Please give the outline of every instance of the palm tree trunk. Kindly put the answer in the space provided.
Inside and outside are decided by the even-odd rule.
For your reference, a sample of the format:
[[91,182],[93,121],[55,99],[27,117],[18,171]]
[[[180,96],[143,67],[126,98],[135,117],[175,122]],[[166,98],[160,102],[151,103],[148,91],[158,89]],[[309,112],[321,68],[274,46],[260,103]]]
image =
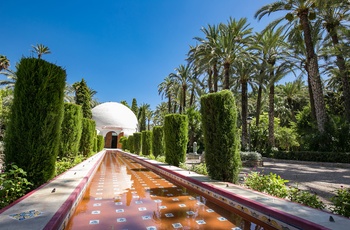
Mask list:
[[186,108],[186,97],[187,85],[183,85],[182,89],[183,87],[183,96],[182,101],[183,99],[182,104],[182,111],[185,112]]
[[230,63],[225,62],[224,65],[224,89],[229,89],[229,75]]
[[248,86],[247,85],[247,81],[242,81],[242,93],[241,97],[242,103],[241,101],[242,113],[242,146],[245,147],[247,146],[248,140],[247,125],[247,121],[248,113],[247,115],[248,109],[248,101],[247,90]]
[[274,97],[275,91],[274,93],[275,87],[273,81],[270,85],[269,90],[269,107],[268,120],[269,118],[268,132],[269,148],[271,148],[275,146],[274,126]]
[[209,93],[212,93],[213,91],[213,78],[212,80],[213,70],[212,72],[211,68],[208,68],[207,72],[208,76],[208,85]]
[[[340,72],[340,76],[342,84],[342,91],[344,100],[345,114],[346,119],[350,122],[350,92],[349,75],[346,70],[346,65],[344,57],[341,50],[340,49],[337,53],[336,58],[336,63],[338,67]],[[331,34],[332,41],[334,46],[338,46],[339,42],[338,36],[335,30],[335,28],[327,30],[329,34]]]
[[190,98],[190,102],[189,105],[191,107],[193,105],[194,101],[194,97],[195,93],[194,95],[195,90],[195,86],[192,86]]
[[168,95],[168,113],[171,113],[171,97],[172,96]]
[[308,71],[310,75],[310,80],[315,106],[316,119],[319,133],[324,133],[325,129],[325,125],[327,120],[325,105],[323,92],[322,85],[319,72],[318,60],[314,50],[314,46],[311,35],[311,30],[308,18],[308,9],[298,13],[303,30],[304,34],[304,39],[307,55]]
[[216,62],[213,66],[213,78],[214,88],[214,92],[217,92],[218,90],[218,72],[217,65]]
[[310,100],[311,117],[315,120],[316,120],[316,116],[315,107],[314,99],[312,90],[310,78],[311,78],[309,73],[308,70],[308,66],[306,63],[305,68],[307,72],[308,91]]
[[[258,92],[257,101],[256,118],[256,126],[259,126],[260,118],[261,109],[262,93],[262,84],[263,83],[259,82]],[[260,75],[262,75],[264,71],[262,69],[260,72]]]

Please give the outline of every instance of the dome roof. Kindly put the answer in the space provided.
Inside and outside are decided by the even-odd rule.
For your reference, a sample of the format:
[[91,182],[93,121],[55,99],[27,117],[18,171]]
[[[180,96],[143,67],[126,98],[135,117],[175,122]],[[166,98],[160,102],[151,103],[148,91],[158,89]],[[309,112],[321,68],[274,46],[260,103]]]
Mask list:
[[105,133],[109,131],[123,132],[127,135],[130,135],[136,131],[138,124],[137,118],[133,112],[127,107],[122,104],[115,102],[107,102],[101,104],[97,106],[92,109],[92,118],[96,123],[96,127],[100,132]]

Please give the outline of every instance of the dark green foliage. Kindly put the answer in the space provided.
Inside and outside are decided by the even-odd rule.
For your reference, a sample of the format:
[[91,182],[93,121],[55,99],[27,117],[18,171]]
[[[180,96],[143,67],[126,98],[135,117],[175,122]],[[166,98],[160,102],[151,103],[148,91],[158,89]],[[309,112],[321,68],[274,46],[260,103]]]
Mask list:
[[73,86],[75,90],[75,98],[76,104],[81,105],[82,107],[83,113],[83,117],[86,118],[90,119],[92,118],[91,103],[92,99],[91,96],[90,91],[84,79],[82,79],[81,82],[77,82],[73,84]]
[[97,153],[97,135],[94,136],[93,145],[93,153]]
[[17,79],[14,91],[14,97],[10,120],[6,131],[5,140],[5,164],[8,165],[14,163],[28,173],[28,180],[33,182],[34,186],[38,186],[46,182],[55,175],[55,164],[59,149],[60,139],[60,131],[63,118],[63,99],[66,76],[66,72],[60,67],[43,60],[34,58],[22,58],[19,64],[17,74]]
[[155,157],[161,156],[164,155],[164,136],[163,127],[161,126],[154,126],[152,132],[153,135],[152,140],[152,152]]
[[105,143],[104,138],[102,135],[97,135],[97,152],[102,151],[104,147]]
[[142,155],[151,155],[152,143],[152,132],[150,131],[142,131],[141,135],[142,141]]
[[165,150],[166,162],[177,167],[186,160],[186,152],[188,140],[188,119],[186,115],[176,114],[169,114],[165,116],[164,127],[164,134]]
[[237,182],[241,166],[241,161],[239,151],[239,139],[237,125],[237,111],[234,98],[231,92],[226,90],[220,92],[208,94],[201,97],[201,109],[203,130],[204,134],[205,156],[208,172],[210,176],[214,179],[231,182]]
[[141,106],[139,109],[138,119],[140,127],[139,130],[141,132],[146,130],[146,111],[145,107]]
[[128,146],[128,137],[124,136],[122,137],[121,137],[119,141],[122,145],[122,150],[126,151],[124,150],[129,149]]
[[66,157],[71,158],[69,157],[74,157],[78,154],[79,150],[79,145],[81,137],[82,129],[82,119],[83,119],[81,106],[74,104],[68,103],[64,103],[64,118],[61,127],[61,136],[59,156],[61,158]]
[[130,135],[128,138],[128,145],[130,153],[134,153],[134,136]]
[[300,138],[299,142],[302,150],[310,151],[341,152],[350,152],[350,124],[341,117],[336,115],[330,115],[327,122],[325,126],[325,132],[322,134],[318,132],[317,127],[311,116],[310,106],[306,106],[301,112],[296,115],[296,121],[293,125]]
[[133,134],[134,138],[134,150],[135,154],[138,154],[138,156],[141,152],[141,133],[139,132],[137,132]]
[[79,149],[81,154],[86,157],[90,156],[93,152],[94,143],[94,139],[96,135],[95,125],[95,121],[90,119],[84,118],[83,117],[82,128],[82,134],[80,143],[80,147]]
[[138,109],[137,102],[135,98],[133,98],[132,103],[131,111],[132,110],[134,113],[136,117],[138,114]]
[[[190,108],[186,110],[186,115],[188,116],[189,126],[189,132],[188,136],[189,136],[188,152],[193,152],[193,143],[195,142],[197,143],[197,147],[200,147],[197,149],[197,153],[199,153],[203,151],[203,146],[204,146],[203,141],[203,134],[201,124],[201,116],[200,111],[199,111],[192,107],[190,107]],[[202,149],[199,148],[201,148],[202,146]]]
[[23,196],[32,188],[33,184],[27,180],[27,173],[16,165],[12,164],[11,164],[7,166],[5,171],[0,173],[0,186],[1,184],[0,195],[1,198],[0,203],[0,209],[4,208],[17,199]]
[[329,152],[305,151],[292,151],[288,152],[284,151],[273,152],[273,157],[277,159],[295,160],[304,161],[322,162],[343,163],[350,163],[350,153],[338,152],[339,153]]

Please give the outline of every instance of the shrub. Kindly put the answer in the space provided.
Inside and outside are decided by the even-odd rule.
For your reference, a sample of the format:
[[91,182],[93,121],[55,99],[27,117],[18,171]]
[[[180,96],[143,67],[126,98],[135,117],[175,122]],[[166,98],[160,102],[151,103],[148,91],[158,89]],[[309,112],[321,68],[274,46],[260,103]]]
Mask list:
[[188,140],[188,120],[186,115],[176,114],[169,114],[165,116],[164,127],[165,154],[167,163],[178,167],[181,162],[185,162],[186,156],[186,152]]
[[128,145],[127,141],[128,143],[128,137],[124,136],[121,136],[119,141],[122,145],[122,150],[126,151],[124,150],[128,149],[127,143]]
[[63,157],[62,159],[58,159],[56,162],[56,176],[61,174],[65,172],[69,169],[80,163],[86,159],[87,158],[82,155],[77,155],[77,156],[69,158],[67,157]]
[[313,208],[320,209],[324,209],[325,207],[324,203],[321,201],[319,199],[316,194],[313,194],[307,191],[303,191],[297,188],[293,187],[291,187],[288,192],[289,193],[288,197],[289,197],[291,201],[299,203]]
[[268,175],[262,175],[258,172],[252,172],[246,176],[245,179],[245,185],[250,188],[257,191],[266,193],[277,197],[284,198],[288,196],[288,190],[286,185],[284,184],[289,181],[288,180],[284,180],[279,176],[273,173],[271,173]]
[[82,106],[83,117],[88,119],[92,119],[91,102],[91,96],[89,88],[87,85],[85,80],[83,79],[79,82],[77,82],[73,84],[73,86],[75,90],[75,103]]
[[140,155],[141,151],[141,133],[139,132],[137,132],[133,134],[134,138],[134,150],[135,154],[136,154]]
[[335,196],[331,198],[331,200],[334,206],[331,210],[333,213],[345,216],[346,217],[350,217],[350,188],[345,188],[342,186],[341,188],[336,190],[336,194]]
[[205,156],[208,173],[213,179],[232,182],[236,183],[238,180],[238,175],[241,168],[241,162],[239,150],[239,139],[237,125],[237,111],[234,98],[231,91],[226,90],[220,91],[222,92],[208,94],[201,97],[201,110],[205,149]]
[[33,184],[26,179],[27,175],[27,173],[21,168],[14,164],[9,164],[7,167],[5,172],[1,172],[0,177],[0,198],[1,196],[0,205],[0,209],[7,206],[8,205],[17,199],[21,197],[26,194],[26,192],[30,190],[33,185]]
[[98,152],[103,150],[105,144],[104,139],[105,138],[101,135],[97,135],[97,142]]
[[161,156],[164,155],[164,140],[163,127],[161,126],[154,126],[152,130],[153,137],[152,138],[152,152],[155,157]]
[[90,156],[93,152],[94,143],[94,139],[96,134],[95,127],[95,121],[90,119],[84,118],[83,117],[82,128],[82,134],[80,144],[80,153],[84,155],[86,157]]
[[134,136],[132,135],[131,134],[128,138],[128,143],[127,143],[130,153],[134,153]]
[[142,141],[142,155],[143,155],[147,156],[151,154],[152,142],[152,132],[150,131],[142,131],[141,135]]
[[64,103],[64,116],[63,121],[61,127],[61,135],[59,155],[60,158],[65,157],[74,157],[78,154],[79,150],[79,145],[81,137],[82,131],[82,111],[81,106],[75,104],[69,103]]
[[7,127],[5,138],[5,165],[9,165],[12,161],[20,168],[27,172],[29,180],[36,186],[43,184],[55,175],[55,164],[59,149],[60,139],[60,131],[63,118],[63,100],[66,76],[66,72],[60,67],[41,59],[31,58],[22,58],[18,66],[17,74],[17,80],[15,86],[13,104],[11,110],[11,118]]

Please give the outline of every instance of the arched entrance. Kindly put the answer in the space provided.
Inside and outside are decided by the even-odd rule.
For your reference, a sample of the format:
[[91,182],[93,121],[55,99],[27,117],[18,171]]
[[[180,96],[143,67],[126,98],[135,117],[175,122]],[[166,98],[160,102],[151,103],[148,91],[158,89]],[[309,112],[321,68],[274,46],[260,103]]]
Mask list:
[[118,134],[116,132],[112,131],[111,131],[107,133],[105,137],[105,148],[117,148],[118,140]]
[[121,144],[119,142],[120,138],[125,134],[122,132],[118,134],[117,132],[111,131],[107,133],[105,137],[105,148],[121,148]]

